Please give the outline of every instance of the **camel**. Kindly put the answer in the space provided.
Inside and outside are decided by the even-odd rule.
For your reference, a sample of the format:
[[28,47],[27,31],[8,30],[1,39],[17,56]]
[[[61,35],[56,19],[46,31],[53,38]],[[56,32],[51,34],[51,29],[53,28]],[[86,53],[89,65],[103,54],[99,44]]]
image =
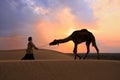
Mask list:
[[77,54],[77,48],[78,44],[83,43],[81,42],[86,42],[87,52],[83,58],[83,59],[87,59],[86,58],[90,51],[90,45],[92,42],[92,46],[96,49],[97,53],[97,59],[99,59],[99,49],[97,47],[94,35],[89,31],[86,29],[80,29],[82,30],[77,30],[75,31],[69,36],[67,38],[61,39],[56,40],[56,39],[48,45],[51,45],[49,46],[53,45],[57,45],[58,44],[59,46],[60,43],[64,43],[72,40],[74,44],[74,48],[73,51],[74,55],[74,59],[76,59],[78,57],[80,60],[81,58],[82,57]]

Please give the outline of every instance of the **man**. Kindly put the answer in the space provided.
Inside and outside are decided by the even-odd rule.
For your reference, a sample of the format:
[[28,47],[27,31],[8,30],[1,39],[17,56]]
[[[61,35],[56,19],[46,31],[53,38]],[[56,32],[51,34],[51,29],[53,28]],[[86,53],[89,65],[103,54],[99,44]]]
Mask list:
[[34,56],[33,52],[33,48],[37,50],[39,49],[34,45],[32,41],[32,37],[28,37],[28,42],[29,40],[27,47],[26,53],[24,57],[23,56],[22,60],[34,60],[35,59]]

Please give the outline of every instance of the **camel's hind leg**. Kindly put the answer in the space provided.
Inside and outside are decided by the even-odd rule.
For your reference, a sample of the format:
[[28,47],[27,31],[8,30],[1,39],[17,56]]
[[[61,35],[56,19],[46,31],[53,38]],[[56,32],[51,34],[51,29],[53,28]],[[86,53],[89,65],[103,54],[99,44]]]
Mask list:
[[90,51],[90,47],[89,49],[90,45],[90,42],[86,42],[87,52],[83,59],[86,59],[87,56]]
[[92,39],[92,44],[95,49],[96,49],[97,53],[97,58],[100,59],[99,54],[99,49],[97,47],[96,42],[94,36]]
[[75,44],[73,52],[74,54],[74,60],[75,58],[75,61],[78,56],[80,60],[81,58],[77,53],[77,44]]
[[97,54],[97,59],[100,59],[99,52],[99,48],[98,50],[97,45],[94,45],[95,50],[96,48]]

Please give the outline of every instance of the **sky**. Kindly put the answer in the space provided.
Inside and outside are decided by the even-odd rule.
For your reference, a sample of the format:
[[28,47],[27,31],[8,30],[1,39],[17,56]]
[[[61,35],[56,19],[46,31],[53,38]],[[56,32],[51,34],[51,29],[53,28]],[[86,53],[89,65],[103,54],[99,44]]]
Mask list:
[[[107,52],[114,53],[119,53],[120,51],[120,22],[120,0],[0,0],[0,50],[21,49],[26,49],[27,47],[27,39],[30,35],[31,36],[33,37],[33,43],[39,48],[54,50],[66,53],[72,53],[74,45],[72,41],[58,45],[54,46],[47,45],[55,39],[61,39],[65,38],[70,35],[73,31],[78,30],[85,28],[92,32],[96,38],[97,45],[101,53]],[[81,43],[78,47],[78,52],[86,52],[86,48],[85,43]],[[95,50],[91,45],[91,52],[96,52]]]

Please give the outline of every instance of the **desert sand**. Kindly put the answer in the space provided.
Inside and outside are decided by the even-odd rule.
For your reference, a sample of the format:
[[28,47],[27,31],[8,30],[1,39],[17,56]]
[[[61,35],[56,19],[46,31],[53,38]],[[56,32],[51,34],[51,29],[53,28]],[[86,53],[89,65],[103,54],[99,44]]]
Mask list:
[[68,56],[56,51],[46,50],[42,49],[38,51],[34,51],[34,53],[36,60],[20,60],[24,55],[25,54],[25,50],[16,50],[4,51],[0,51],[0,80],[120,80],[120,61],[108,60],[93,60],[89,59],[85,60],[74,60],[73,57]]
[[[67,55],[61,53],[61,52],[49,50],[44,49],[40,49],[38,50],[34,50],[34,55],[36,60],[47,60],[51,59],[49,60],[54,59],[73,59],[69,56],[65,56]],[[0,60],[19,60],[25,55],[26,51],[25,49],[20,49],[22,50],[1,50],[0,53]]]

